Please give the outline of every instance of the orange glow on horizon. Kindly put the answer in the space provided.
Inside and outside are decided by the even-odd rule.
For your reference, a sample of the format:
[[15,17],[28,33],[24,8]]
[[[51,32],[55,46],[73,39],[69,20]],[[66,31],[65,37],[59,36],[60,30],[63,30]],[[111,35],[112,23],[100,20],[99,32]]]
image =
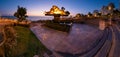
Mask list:
[[54,12],[54,14],[62,14],[62,12],[61,11],[58,11]]
[[32,10],[28,10],[27,15],[30,16],[44,16],[44,11],[39,11],[38,9],[34,9]]
[[38,12],[28,12],[27,15],[30,16],[44,16],[44,15],[43,11],[42,13]]

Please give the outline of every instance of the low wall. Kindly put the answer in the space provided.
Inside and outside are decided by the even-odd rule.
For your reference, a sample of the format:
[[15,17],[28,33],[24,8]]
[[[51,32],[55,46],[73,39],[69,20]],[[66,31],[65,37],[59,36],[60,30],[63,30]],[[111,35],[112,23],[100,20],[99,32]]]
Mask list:
[[32,22],[30,21],[25,21],[27,20],[20,22],[16,19],[11,19],[1,18],[0,21],[0,25],[12,25],[17,24],[24,25],[28,25]]
[[84,21],[85,23],[93,26],[99,27],[99,23],[100,19],[88,19]]
[[110,25],[109,23],[111,22],[107,21],[106,21],[102,19],[88,19],[84,21],[86,24],[99,28],[101,30],[103,30]]

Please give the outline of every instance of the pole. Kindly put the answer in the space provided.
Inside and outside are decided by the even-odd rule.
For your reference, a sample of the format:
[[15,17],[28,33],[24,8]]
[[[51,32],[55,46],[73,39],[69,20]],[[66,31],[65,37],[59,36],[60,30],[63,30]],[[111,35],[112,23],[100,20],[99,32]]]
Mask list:
[[119,12],[120,10],[120,0],[119,1]]

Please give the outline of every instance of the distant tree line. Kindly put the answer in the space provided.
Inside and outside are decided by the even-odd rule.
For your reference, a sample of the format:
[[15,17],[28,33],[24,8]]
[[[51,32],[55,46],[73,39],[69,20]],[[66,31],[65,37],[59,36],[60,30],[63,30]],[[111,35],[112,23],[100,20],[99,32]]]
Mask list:
[[110,2],[112,3],[110,3],[106,6],[101,6],[103,7],[99,10],[94,10],[92,13],[90,12],[89,11],[87,15],[85,15],[78,13],[74,16],[76,17],[80,16],[78,17],[107,17],[111,16],[116,17],[120,17],[120,10],[116,8],[115,7],[114,3]]

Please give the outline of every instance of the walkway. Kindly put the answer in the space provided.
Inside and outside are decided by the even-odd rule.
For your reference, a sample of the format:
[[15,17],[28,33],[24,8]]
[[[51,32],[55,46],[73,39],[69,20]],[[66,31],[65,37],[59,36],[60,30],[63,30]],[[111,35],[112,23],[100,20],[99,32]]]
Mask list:
[[[44,27],[43,25],[42,27],[40,23],[36,23],[32,28],[31,26],[31,29],[42,43],[49,49],[52,51],[53,51],[63,56],[65,56],[67,54],[77,54],[82,53],[89,50],[95,45],[96,45],[96,42],[100,40],[102,35],[103,35],[103,31],[100,31],[100,30],[90,26],[82,24],[74,24],[69,34],[64,32],[59,31]],[[60,53],[65,53],[65,55],[64,55]]]
[[96,46],[90,50],[89,51],[85,51],[87,52],[82,54],[75,54],[80,56],[78,57],[120,57],[120,26],[115,24],[113,24],[113,25],[109,27],[104,30],[104,33],[101,40],[99,41],[98,42]]
[[[113,24],[112,26],[108,27],[103,31],[101,31],[92,27],[85,25],[78,24],[74,24],[70,33],[69,34],[62,32],[50,29],[40,25],[41,24],[33,24],[36,26],[31,27],[31,30],[36,34],[38,38],[46,47],[52,51],[53,51],[54,55],[53,57],[120,57],[120,25]],[[56,55],[54,54],[58,54],[59,55]]]

